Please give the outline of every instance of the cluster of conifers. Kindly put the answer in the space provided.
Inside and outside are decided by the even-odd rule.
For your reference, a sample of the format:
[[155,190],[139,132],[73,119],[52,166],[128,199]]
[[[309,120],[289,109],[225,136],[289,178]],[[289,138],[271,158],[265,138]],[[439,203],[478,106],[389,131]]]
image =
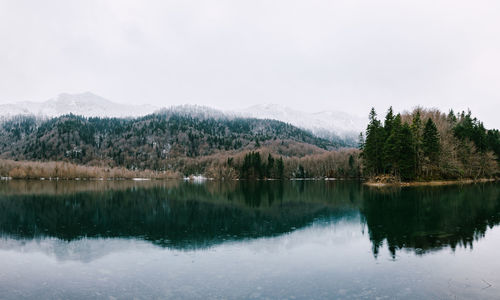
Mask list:
[[392,176],[404,181],[416,180],[478,178],[497,176],[499,171],[498,157],[500,156],[500,134],[498,130],[485,130],[483,123],[471,117],[471,112],[456,114],[452,111],[447,115],[435,110],[427,110],[417,107],[413,112],[394,115],[392,107],[388,110],[383,124],[378,119],[374,108],[371,109],[365,139],[361,134],[360,139],[365,175],[374,176],[382,174]]

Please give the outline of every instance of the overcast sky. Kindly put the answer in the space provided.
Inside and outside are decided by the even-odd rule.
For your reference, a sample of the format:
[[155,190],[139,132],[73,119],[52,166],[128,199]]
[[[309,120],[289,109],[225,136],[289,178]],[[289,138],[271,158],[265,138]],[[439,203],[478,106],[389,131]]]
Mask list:
[[382,116],[390,104],[398,111],[412,108],[417,105],[460,110],[470,108],[488,127],[500,127],[500,1],[440,1],[436,0],[402,1],[311,0],[297,1],[235,1],[143,1],[82,1],[44,1],[0,0],[0,103],[30,100],[43,101],[63,92],[72,93],[90,91],[116,102],[131,103],[146,103],[162,106],[187,103],[231,109],[262,103],[276,103],[307,111],[338,110],[365,116],[374,105]]

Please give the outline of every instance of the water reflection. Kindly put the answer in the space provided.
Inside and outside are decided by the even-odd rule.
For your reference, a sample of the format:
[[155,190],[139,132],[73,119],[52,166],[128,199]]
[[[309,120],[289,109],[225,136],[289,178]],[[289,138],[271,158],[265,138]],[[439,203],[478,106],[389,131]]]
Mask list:
[[203,249],[230,241],[279,236],[315,224],[329,226],[341,220],[353,224],[361,224],[371,241],[373,256],[378,257],[382,245],[386,244],[394,258],[398,250],[404,249],[412,251],[419,255],[447,247],[473,247],[473,242],[484,236],[487,228],[497,225],[500,221],[500,190],[498,184],[420,188],[387,189],[381,190],[364,187],[356,182],[250,182],[224,183],[210,182],[200,185],[178,182],[155,182],[139,183],[127,181],[114,183],[106,182],[31,182],[14,181],[0,183],[0,233],[4,240],[4,249],[8,240],[23,241],[46,239],[55,243],[93,239],[123,238],[141,240],[163,247],[182,250]]
[[342,195],[343,186],[333,189],[313,189],[308,193],[296,193],[296,186],[289,186],[285,189],[282,182],[267,183],[266,182],[233,184],[211,183],[204,185],[194,185],[187,183],[165,186],[161,184],[144,187],[139,184],[124,189],[55,194],[9,194],[0,196],[0,228],[2,236],[20,239],[51,237],[69,241],[85,238],[129,238],[144,239],[160,246],[181,249],[191,249],[204,248],[227,241],[278,235],[306,226],[317,219],[332,219],[349,216],[356,208],[350,203],[344,203],[343,198],[329,201],[323,197],[326,192]]
[[363,193],[363,199],[361,211],[369,231],[369,236],[373,246],[373,252],[376,257],[385,240],[392,255],[395,256],[398,249],[408,249],[419,255],[446,247],[450,247],[454,251],[457,246],[473,249],[473,243],[484,236],[487,229],[500,223],[500,190],[498,184],[478,184],[480,185],[407,188],[388,190],[368,190]]

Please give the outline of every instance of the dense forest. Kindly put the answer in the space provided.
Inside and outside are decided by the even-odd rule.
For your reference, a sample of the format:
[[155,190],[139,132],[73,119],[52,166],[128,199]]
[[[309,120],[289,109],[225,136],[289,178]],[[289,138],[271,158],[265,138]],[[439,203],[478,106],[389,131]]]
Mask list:
[[406,113],[394,115],[392,107],[388,111],[382,125],[373,107],[369,115],[369,123],[366,130],[366,139],[361,134],[360,139],[365,176],[378,180],[382,178],[399,181],[453,179],[473,179],[499,176],[500,152],[500,132],[496,130],[487,130],[477,118],[473,118],[470,111],[455,114],[452,109],[447,115],[437,110],[429,110],[417,108],[410,113]]
[[[88,164],[105,162],[114,166],[124,166],[128,168],[143,168],[160,169],[164,160],[174,157],[195,157],[209,155],[225,151],[253,149],[266,145],[276,144],[277,153],[289,156],[300,156],[337,147],[326,140],[318,138],[306,131],[279,121],[252,119],[233,119],[195,118],[166,112],[162,114],[155,114],[136,119],[102,118],[88,118],[70,115],[39,122],[35,117],[19,117],[3,123],[0,132],[0,149],[3,158],[26,160],[68,160],[75,163]],[[310,149],[294,150],[294,145],[308,145]]]
[[[59,177],[61,168],[54,165],[37,165],[29,169],[23,164],[16,164],[12,161],[25,161],[48,162],[60,161],[93,167],[122,168],[133,171],[150,170],[157,172],[179,172],[185,175],[202,174],[216,178],[254,178],[327,177],[340,176],[359,177],[358,156],[356,150],[333,151],[345,146],[342,142],[335,143],[315,136],[310,132],[280,121],[248,118],[227,118],[185,114],[173,111],[166,110],[140,118],[88,118],[72,115],[49,119],[41,119],[30,116],[18,116],[2,122],[0,126],[0,158],[11,162],[3,162],[2,176],[29,178],[33,173],[43,174],[47,177]],[[93,169],[78,172],[84,177],[94,174],[108,174],[107,170]],[[320,161],[321,166],[314,165],[316,161]],[[331,158],[335,158],[334,162],[327,162]],[[40,169],[50,168],[48,172]],[[72,177],[68,171],[65,176]],[[32,169],[39,169],[35,173]]]
[[500,132],[496,130],[487,130],[482,123],[467,112],[445,114],[437,110],[417,108],[410,112],[395,114],[390,107],[383,122],[378,119],[375,110],[371,110],[365,135],[360,134],[360,150],[344,148],[342,143],[336,143],[316,137],[312,133],[279,121],[247,118],[230,118],[183,114],[169,110],[139,118],[88,118],[72,115],[49,119],[21,116],[2,121],[0,128],[0,176],[16,178],[77,178],[103,177],[107,178],[144,176],[152,178],[166,178],[201,174],[211,178],[225,179],[354,178],[366,177],[376,181],[413,181],[490,178],[500,176]]

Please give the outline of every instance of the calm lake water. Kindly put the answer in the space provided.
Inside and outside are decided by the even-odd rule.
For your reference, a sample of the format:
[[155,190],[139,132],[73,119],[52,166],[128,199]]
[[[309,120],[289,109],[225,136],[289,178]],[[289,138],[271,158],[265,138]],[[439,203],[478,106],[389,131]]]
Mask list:
[[237,182],[229,183],[209,182],[201,184],[182,182],[83,182],[0,181],[0,299],[135,299],[375,299],[500,299],[500,184],[494,183],[460,186],[373,189],[354,182]]

